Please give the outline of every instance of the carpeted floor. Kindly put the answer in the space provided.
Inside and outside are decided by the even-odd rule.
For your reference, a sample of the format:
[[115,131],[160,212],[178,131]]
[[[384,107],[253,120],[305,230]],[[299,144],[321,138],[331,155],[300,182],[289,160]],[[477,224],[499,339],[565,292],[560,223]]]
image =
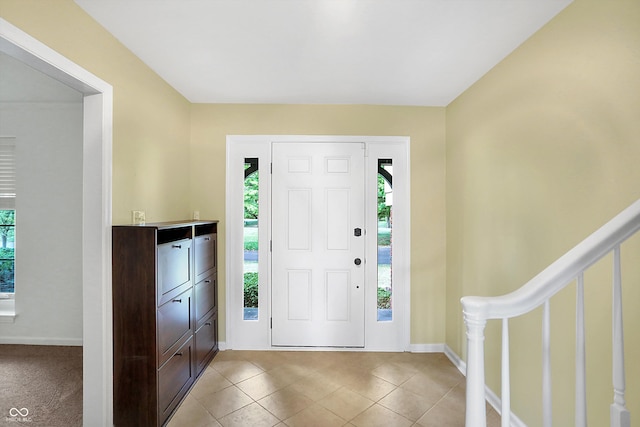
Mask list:
[[65,427],[82,426],[82,347],[14,345],[0,345],[0,426],[9,425],[14,426],[21,425],[51,427]]

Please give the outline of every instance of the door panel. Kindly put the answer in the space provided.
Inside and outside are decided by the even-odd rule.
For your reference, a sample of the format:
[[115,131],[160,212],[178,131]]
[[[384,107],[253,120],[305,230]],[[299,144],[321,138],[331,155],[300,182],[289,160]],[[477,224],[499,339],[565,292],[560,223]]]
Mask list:
[[349,205],[350,191],[342,189],[328,189],[326,192],[326,204],[327,226],[326,230],[327,242],[327,250],[349,250]]
[[311,299],[312,293],[311,270],[287,270],[287,320],[311,320]]
[[311,189],[290,189],[287,196],[288,208],[287,216],[288,220],[288,250],[311,250]]
[[273,143],[272,204],[272,346],[325,346],[364,347],[364,265],[353,263],[356,258],[364,258],[364,235],[355,235],[354,228],[364,228],[364,143]]
[[325,276],[326,296],[327,300],[326,304],[327,308],[327,320],[332,321],[349,321],[349,310],[350,296],[349,289],[351,281],[350,278],[350,271],[328,271]]

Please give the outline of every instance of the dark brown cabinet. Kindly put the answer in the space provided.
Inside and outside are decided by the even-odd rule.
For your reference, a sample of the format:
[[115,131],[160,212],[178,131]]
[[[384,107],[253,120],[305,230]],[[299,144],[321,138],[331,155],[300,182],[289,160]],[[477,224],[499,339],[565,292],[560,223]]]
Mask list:
[[187,221],[113,227],[113,335],[114,357],[114,425],[119,426],[163,426],[218,350],[217,319],[217,221]]

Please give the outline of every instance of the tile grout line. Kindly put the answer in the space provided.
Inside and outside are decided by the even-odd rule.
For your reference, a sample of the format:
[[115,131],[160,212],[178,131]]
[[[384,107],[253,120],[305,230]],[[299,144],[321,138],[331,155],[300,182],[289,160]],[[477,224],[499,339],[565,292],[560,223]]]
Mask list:
[[[213,362],[209,367],[211,370],[230,384],[223,387],[211,394],[218,393],[232,386],[250,401],[218,419],[210,412],[205,405],[207,397],[202,396],[202,400],[194,395],[195,402],[207,412],[212,418],[218,422],[223,418],[228,417],[235,413],[244,409],[254,403],[272,417],[280,423],[286,425],[286,420],[295,416],[315,405],[324,410],[348,424],[376,405],[377,405],[405,419],[413,425],[418,425],[416,421],[408,418],[401,413],[380,403],[384,399],[393,393],[400,389],[420,397],[421,395],[409,389],[404,389],[402,387],[422,372],[425,365],[411,360],[402,362],[395,357],[390,360],[378,362],[374,361],[370,368],[362,371],[363,375],[369,376],[392,386],[391,390],[376,398],[375,400],[356,390],[355,383],[351,384],[335,379],[340,376],[337,370],[338,377],[333,377],[328,378],[326,373],[336,368],[337,363],[344,363],[344,358],[338,362],[318,363],[315,360],[309,361],[303,358],[288,358],[288,354],[284,354],[283,360],[278,363],[272,361],[270,362],[261,358],[259,352],[257,355],[263,363],[250,358],[243,354],[239,353],[237,360],[233,354],[229,354],[229,358],[219,359],[218,363]],[[272,412],[260,401],[266,398],[304,381],[304,380],[318,375],[325,378],[334,384],[337,388],[329,393],[316,399],[301,393],[305,397],[311,400],[311,403],[282,419]],[[270,391],[266,394],[258,399],[254,399],[249,393],[253,389],[247,388],[248,392],[242,389],[239,385],[244,382],[248,381],[262,375],[270,375],[274,378],[278,378],[276,374],[269,374],[276,369],[289,366],[302,366],[306,363],[310,363],[309,371],[304,371],[300,376],[294,375],[295,379],[291,382],[287,382],[284,386]],[[328,407],[321,403],[325,399],[340,391],[341,389],[355,394],[372,403],[363,409],[357,408],[358,412],[347,419]],[[409,369],[410,377],[396,384],[372,372],[386,364],[390,364]],[[219,370],[220,366],[216,366],[221,362],[240,362],[245,363],[260,371],[252,374],[240,380],[233,381],[230,379],[236,375],[233,374],[241,371],[233,371],[233,364],[229,365],[230,369],[223,369]],[[418,417],[418,420],[442,403],[463,380],[459,380],[430,407]],[[253,393],[251,394],[260,395],[260,382],[256,381],[256,389],[259,394]],[[266,369],[270,365],[272,365],[270,369]],[[384,391],[385,387],[379,391]],[[347,362],[351,364],[355,362]]]
[[454,389],[465,379],[463,379],[450,388],[447,392],[430,407],[421,417],[422,418],[423,417],[430,412],[435,408],[450,394],[454,391]]

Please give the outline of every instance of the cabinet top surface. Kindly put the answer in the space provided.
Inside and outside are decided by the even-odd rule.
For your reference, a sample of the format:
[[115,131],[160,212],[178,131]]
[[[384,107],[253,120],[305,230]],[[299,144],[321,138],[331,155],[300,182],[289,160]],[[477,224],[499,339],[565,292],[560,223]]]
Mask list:
[[181,221],[172,221],[149,223],[133,224],[113,225],[114,228],[119,227],[147,228],[163,229],[167,229],[183,227],[188,226],[194,226],[212,224],[216,224],[220,221],[216,220],[183,220]]

